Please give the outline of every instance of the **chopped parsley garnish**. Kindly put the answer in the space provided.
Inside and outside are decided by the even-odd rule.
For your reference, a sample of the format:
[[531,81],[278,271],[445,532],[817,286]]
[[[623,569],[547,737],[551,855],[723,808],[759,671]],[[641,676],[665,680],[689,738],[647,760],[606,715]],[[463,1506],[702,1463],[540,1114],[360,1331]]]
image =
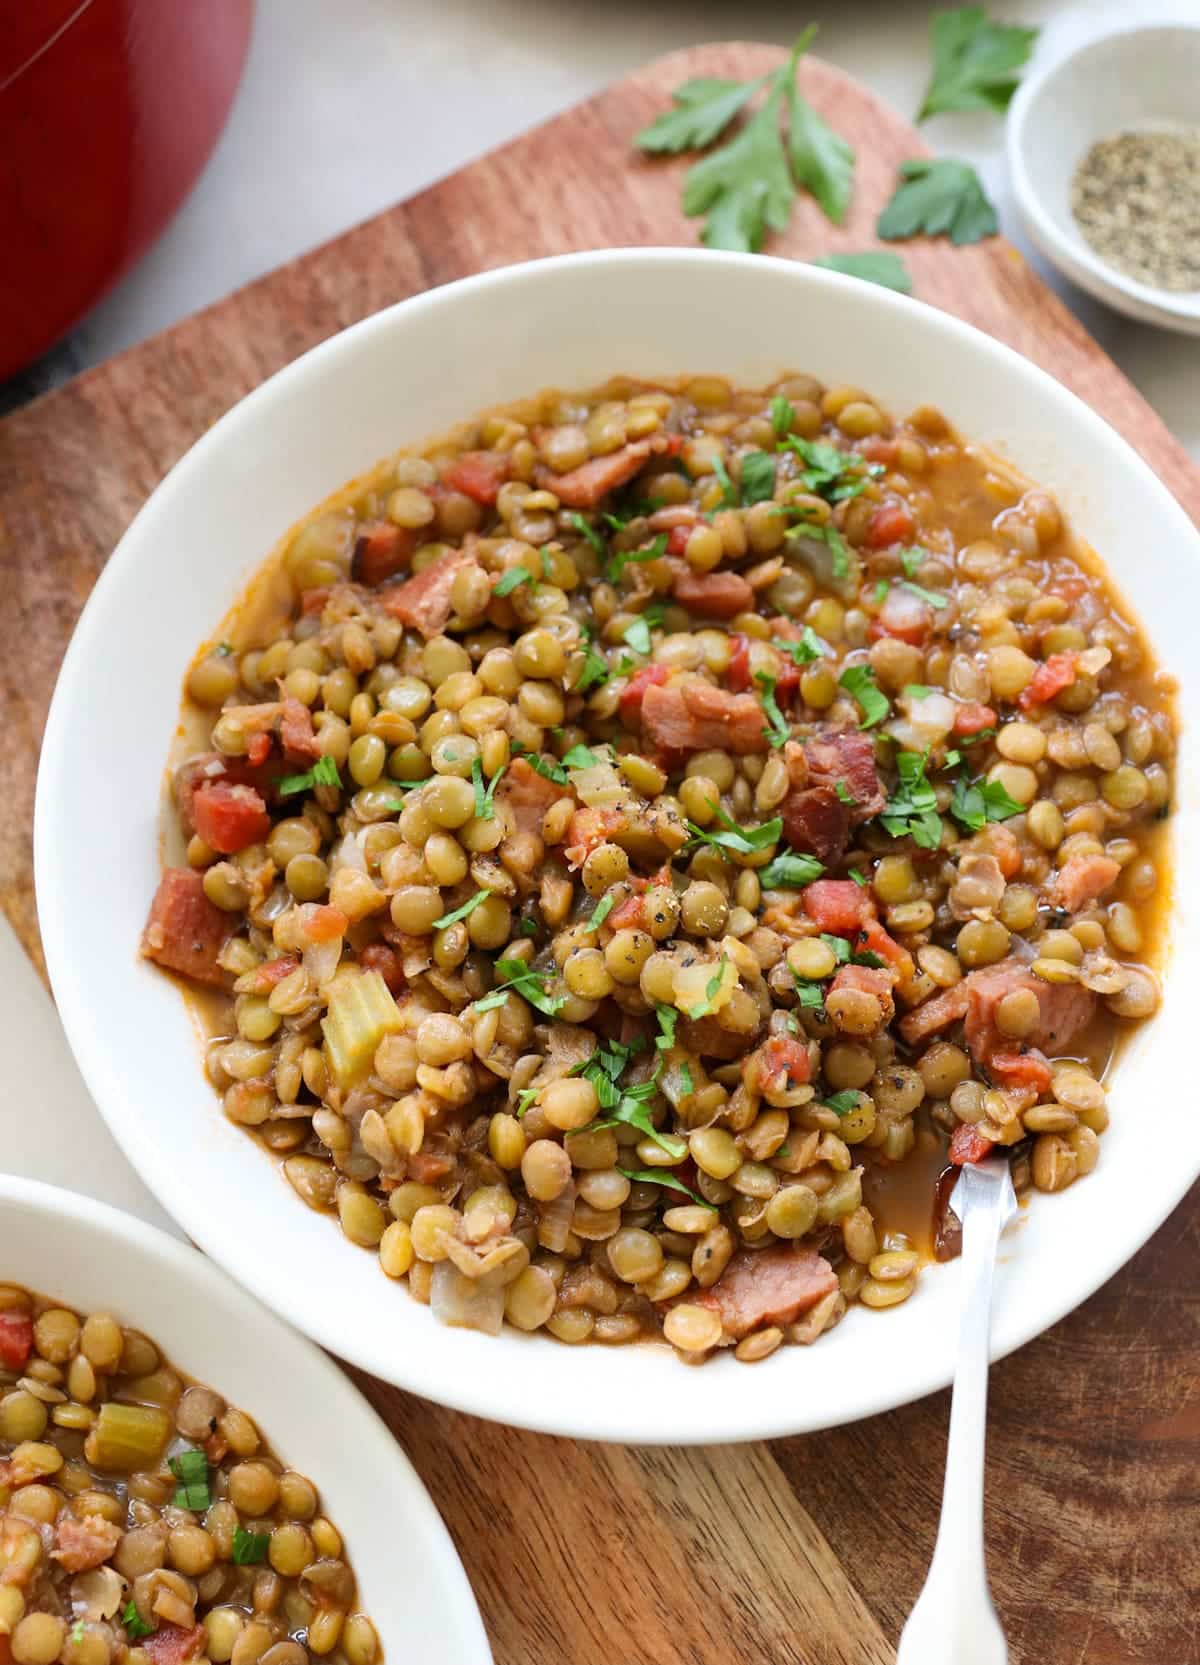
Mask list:
[[826,655],[830,651],[817,635],[811,626],[805,626],[799,641],[791,641],[775,638],[771,638],[771,646],[788,655],[798,667],[809,664]]
[[539,1089],[535,1087],[529,1087],[518,1091],[514,1111],[515,1118],[519,1120],[526,1114],[538,1097]]
[[175,1507],[196,1512],[204,1511],[210,1507],[212,1501],[208,1481],[209,1468],[206,1456],[202,1450],[191,1448],[182,1451],[168,1459],[168,1467],[178,1482],[173,1500]]
[[877,235],[884,240],[903,240],[922,234],[933,236],[947,233],[955,246],[976,242],[997,232],[998,223],[994,207],[985,192],[975,169],[967,162],[947,157],[905,160],[899,167],[900,183],[877,220]]
[[999,822],[1023,812],[1026,806],[1015,801],[999,782],[988,782],[980,780],[969,782],[964,774],[956,782],[950,808],[951,815],[967,830],[979,831],[989,822]]
[[800,459],[805,466],[801,474],[801,480],[806,490],[833,504],[858,496],[870,481],[886,472],[883,465],[870,462],[858,453],[844,451],[828,442],[814,441],[790,434],[784,442]]
[[822,1107],[833,1110],[840,1118],[859,1107],[861,1096],[857,1090],[846,1090],[835,1093],[825,1100],[819,1101]]
[[520,933],[524,936],[531,937],[535,937],[538,933],[539,927],[537,923],[534,919],[524,915],[519,922]]
[[712,460],[712,472],[722,489],[721,507],[738,507],[738,495],[722,458],[717,454]]
[[844,579],[849,571],[849,552],[841,533],[830,523],[822,523],[805,518],[789,529],[788,538],[806,538],[825,543],[831,552],[831,573],[836,580]]
[[776,467],[776,457],[762,451],[757,450],[746,453],[741,460],[740,488],[742,505],[747,506],[772,498],[775,489]]
[[875,604],[881,606],[886,599],[890,589],[890,581],[886,578],[881,578],[876,581],[873,591],[873,597]]
[[70,1635],[70,1639],[75,1642],[80,1642],[84,1640],[85,1632],[83,1619],[79,1617],[71,1627]]
[[729,961],[728,955],[723,953],[718,962],[715,972],[706,985],[704,1001],[689,1009],[688,1015],[694,1022],[712,1013],[714,1002],[722,987],[724,976],[724,970]]
[[607,1119],[590,1124],[590,1130],[597,1131],[620,1124],[632,1126],[659,1145],[675,1161],[682,1161],[687,1152],[686,1142],[672,1135],[662,1133],[652,1122],[647,1105],[657,1091],[657,1075],[632,1087],[622,1088],[617,1085],[611,1070],[612,1057],[618,1058],[617,1075],[623,1069],[631,1049],[619,1048],[617,1043],[610,1043],[611,1055],[606,1058],[604,1048],[600,1048],[581,1073],[596,1086],[601,1106],[609,1112]]
[[855,807],[858,801],[845,782],[840,779],[835,782],[835,791],[838,798],[841,802],[849,807]]
[[122,1612],[120,1621],[130,1640],[139,1640],[154,1633],[157,1627],[144,1621],[138,1611],[135,1600],[131,1596]]
[[965,748],[994,738],[997,731],[994,726],[982,729],[973,734],[962,737],[961,743]]
[[595,766],[600,760],[587,746],[581,743],[577,743],[564,754],[561,761],[564,767],[568,769],[581,769]]
[[640,550],[614,552],[609,556],[606,575],[609,581],[614,584],[619,582],[627,564],[647,562],[661,558],[665,554],[667,547],[667,535],[663,533],[654,538],[651,544]]
[[1029,58],[1039,31],[1035,28],[992,21],[981,6],[971,5],[934,13],[930,28],[933,59],[931,78],[918,117],[918,122],[942,112],[985,111],[1004,114],[1016,90],[1020,71]]
[[475,792],[474,813],[477,819],[494,819],[494,797],[496,788],[508,765],[502,764],[490,781],[485,784],[483,774],[481,760],[477,757],[472,762],[471,777]]
[[553,572],[552,556],[550,546],[541,546],[540,553],[540,558],[543,578],[548,581],[551,577]]
[[512,748],[515,755],[520,756],[539,774],[559,785],[569,785],[569,779],[566,771],[559,762],[528,750],[518,744],[514,744]]
[[610,892],[599,901],[590,918],[585,928],[586,931],[596,931],[611,911],[614,904],[614,895]]
[[528,583],[532,586],[536,586],[537,581],[534,575],[523,566],[517,565],[506,570],[500,577],[493,589],[493,594],[498,597],[506,597],[522,584]]
[[610,679],[611,671],[607,660],[596,647],[589,632],[585,639],[586,645],[584,662],[579,679],[575,686],[575,692],[582,694],[594,687],[602,685]]
[[825,870],[823,864],[814,856],[785,849],[759,870],[760,885],[765,889],[802,888],[820,878]]
[[502,958],[495,962],[495,969],[504,981],[491,993],[474,1003],[476,1013],[487,1011],[504,1003],[508,992],[513,991],[546,1016],[554,1016],[566,1002],[566,995],[549,995],[545,986],[547,973],[535,969],[522,960],[510,958]]
[[331,756],[323,755],[315,763],[311,769],[302,774],[285,777],[279,781],[277,789],[280,796],[289,796],[321,786],[340,787],[341,783],[337,764]]
[[232,1548],[233,1564],[241,1566],[258,1564],[266,1560],[270,1537],[270,1533],[261,1533],[248,1530],[239,1524],[235,1529]]
[[629,626],[624,633],[623,640],[638,653],[649,657],[652,648],[649,621],[643,616],[639,616]]
[[848,875],[853,882],[861,888],[866,888],[869,882],[866,876],[856,867],[851,867],[848,871]]
[[902,692],[907,698],[920,701],[928,697],[933,691],[928,685],[908,684],[903,687]]
[[657,1185],[681,1193],[703,1207],[716,1211],[715,1205],[710,1203],[675,1177],[660,1170],[647,1169],[635,1170],[619,1168],[619,1172],[630,1181]]
[[685,1095],[692,1095],[696,1089],[689,1063],[685,1060],[678,1065],[679,1081]]
[[928,782],[925,772],[929,754],[927,749],[924,753],[900,752],[896,759],[899,782],[897,789],[880,814],[880,820],[886,831],[894,838],[911,836],[919,848],[936,849],[940,844],[943,828],[937,805],[935,788]]
[[933,591],[910,580],[906,579],[901,581],[901,587],[936,610],[944,609],[948,604],[948,599],[943,595]]
[[811,1011],[821,1022],[825,1021],[824,992],[823,985],[818,981],[805,979],[793,973],[800,1009]]
[[888,717],[890,707],[888,699],[876,686],[874,670],[868,665],[847,666],[839,678],[839,685],[847,691],[859,706],[862,714],[859,727],[868,730]]
[[492,892],[487,888],[479,890],[466,902],[456,909],[433,922],[433,928],[439,930],[444,929],[468,917]]
[[600,532],[586,520],[580,511],[571,511],[566,517],[568,522],[591,546],[602,559],[606,553],[606,544]]
[[926,558],[928,551],[920,547],[910,547],[899,551],[899,558],[905,578],[913,579]]
[[847,938],[829,933],[820,933],[820,939],[834,952],[836,964],[842,965],[850,963],[852,952],[850,943]]
[[757,853],[777,843],[782,833],[782,818],[776,817],[756,828],[742,829],[715,803],[710,800],[714,811],[726,830],[713,832],[690,821],[685,824],[695,840],[745,855]]
[[761,701],[768,720],[768,725],[764,732],[769,743],[773,748],[781,748],[790,737],[790,725],[778,706],[775,693],[777,679],[766,672],[760,671],[755,673],[754,679],[762,689]]
[[674,1007],[660,1003],[656,1005],[656,1015],[661,1030],[655,1043],[658,1050],[668,1050],[675,1045],[676,1031],[679,1014]]
[[778,438],[782,439],[789,433],[794,417],[794,407],[785,395],[779,394],[772,399],[769,409],[771,423]]

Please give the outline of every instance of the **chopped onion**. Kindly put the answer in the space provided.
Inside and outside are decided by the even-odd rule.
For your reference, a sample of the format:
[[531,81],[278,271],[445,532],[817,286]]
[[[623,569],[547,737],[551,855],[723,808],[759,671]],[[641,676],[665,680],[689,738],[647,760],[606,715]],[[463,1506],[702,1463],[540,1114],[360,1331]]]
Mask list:
[[553,1253],[560,1253],[565,1247],[571,1231],[575,1202],[575,1187],[572,1181],[555,1200],[540,1204],[538,1227],[538,1241],[542,1247]]
[[631,789],[610,762],[599,760],[593,765],[568,771],[569,778],[580,802],[590,807],[602,807],[625,801],[631,797]]
[[303,951],[302,964],[318,989],[323,989],[334,976],[340,963],[343,941],[343,937],[339,936],[328,941],[309,944]]
[[82,1573],[73,1579],[70,1586],[70,1596],[73,1614],[78,1620],[97,1621],[111,1619],[123,1602],[127,1583],[111,1566],[101,1566]]
[[447,1259],[434,1264],[430,1289],[430,1305],[435,1317],[444,1324],[474,1329],[490,1335],[500,1334],[504,1313],[504,1289],[499,1287],[491,1288],[468,1279]]
[[366,859],[357,834],[348,831],[332,853],[330,860],[330,875],[342,867],[348,867],[365,874],[367,870]]

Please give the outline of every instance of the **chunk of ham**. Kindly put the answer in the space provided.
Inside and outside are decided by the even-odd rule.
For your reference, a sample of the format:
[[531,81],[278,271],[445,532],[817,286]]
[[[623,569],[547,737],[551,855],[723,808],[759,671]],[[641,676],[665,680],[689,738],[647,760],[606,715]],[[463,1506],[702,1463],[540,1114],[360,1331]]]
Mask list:
[[682,675],[668,684],[646,687],[642,702],[642,730],[657,746],[685,752],[720,749],[743,755],[768,751],[763,708],[752,695],[730,693],[694,676]]
[[873,817],[883,809],[886,799],[876,768],[874,741],[870,735],[859,730],[827,729],[805,742],[804,752],[811,784],[834,787],[841,780],[855,801],[849,808],[851,824],[856,825]]
[[1051,894],[1056,904],[1072,913],[1094,900],[1113,885],[1122,871],[1118,862],[1102,854],[1070,856],[1056,875],[1051,886]]
[[163,874],[153,901],[141,945],[142,954],[164,967],[205,983],[222,986],[226,983],[226,975],[216,958],[230,933],[230,918],[213,904],[204,893],[202,875],[186,869],[170,869]]
[[675,599],[690,612],[705,617],[728,619],[754,607],[754,592],[747,580],[738,574],[730,571],[717,571],[698,573],[684,565],[674,578],[673,591]]
[[828,1262],[811,1250],[776,1247],[757,1252],[741,1250],[731,1260],[720,1280],[711,1288],[688,1299],[717,1310],[721,1318],[725,1338],[734,1342],[762,1325],[787,1325],[838,1287],[837,1278]]
[[151,1634],[142,1638],[137,1645],[154,1665],[183,1665],[184,1661],[199,1659],[205,1640],[205,1630],[200,1626],[186,1630],[174,1624],[163,1623]]
[[830,985],[829,991],[831,995],[839,990],[849,989],[870,994],[878,1000],[882,1014],[880,1025],[890,1023],[895,1011],[893,991],[894,973],[888,969],[849,964],[839,968]]
[[1011,1040],[1001,1034],[995,1023],[996,1008],[1007,994],[1027,988],[1037,995],[1040,1013],[1038,1025],[1026,1038],[1029,1047],[1062,1053],[1085,1027],[1094,1011],[1095,995],[1078,984],[1050,984],[1036,977],[1028,968],[1012,957],[973,972],[960,983],[923,1003],[901,1020],[900,1029],[910,1046],[962,1019],[966,1041],[975,1060],[987,1066],[996,1055],[1011,1053]]
[[99,1515],[89,1514],[80,1518],[70,1515],[63,1515],[58,1519],[52,1556],[69,1572],[77,1573],[100,1566],[114,1551],[123,1534],[123,1528]]
[[548,808],[564,795],[564,788],[541,776],[523,757],[517,757],[509,765],[496,788],[495,801],[508,809],[517,828],[540,838],[545,814]]
[[191,817],[196,833],[211,849],[223,854],[234,854],[264,840],[270,831],[271,823],[263,798],[254,787],[217,781],[197,788],[192,798]]
[[[786,840],[794,850],[812,854],[828,865],[839,859],[847,847],[852,828],[879,812],[886,800],[875,765],[874,744],[870,736],[859,731],[828,729],[806,741],[802,748],[792,743],[784,751],[793,785],[780,808]],[[839,782],[854,801],[845,803],[836,790]]]
[[446,488],[463,494],[484,506],[494,505],[501,486],[511,475],[511,457],[504,453],[474,451],[463,453],[448,464],[442,475],[442,484]]
[[22,1373],[33,1349],[34,1332],[33,1319],[28,1313],[8,1311],[0,1313],[0,1365],[6,1370],[18,1374]]
[[374,588],[407,567],[417,544],[418,534],[416,530],[400,527],[389,522],[376,522],[364,526],[356,540],[351,562],[350,574],[353,581]]
[[851,827],[849,808],[840,800],[833,786],[816,786],[790,792],[780,807],[785,841],[796,851],[811,854],[827,865],[839,859],[848,845]]
[[311,710],[299,700],[293,697],[287,697],[282,701],[280,723],[280,735],[286,759],[291,763],[309,766],[321,756],[321,747],[315,732]]
[[840,935],[848,935],[857,931],[874,912],[874,904],[870,891],[851,880],[819,879],[805,887],[802,894],[805,911],[821,930]]
[[656,435],[629,444],[607,455],[594,458],[563,474],[557,474],[549,467],[539,466],[534,473],[538,485],[553,492],[562,504],[570,508],[592,509],[606,496],[631,480],[643,467],[651,455],[662,453],[669,448],[666,436]]
[[451,596],[454,581],[459,572],[476,563],[475,553],[467,549],[453,549],[404,582],[388,588],[381,593],[380,604],[386,612],[402,621],[428,639],[442,632],[454,612]]

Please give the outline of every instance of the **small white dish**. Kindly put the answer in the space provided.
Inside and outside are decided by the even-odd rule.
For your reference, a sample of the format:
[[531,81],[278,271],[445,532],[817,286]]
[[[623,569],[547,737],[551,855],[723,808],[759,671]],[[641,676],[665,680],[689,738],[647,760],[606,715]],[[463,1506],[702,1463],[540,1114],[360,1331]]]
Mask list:
[[1157,131],[1196,127],[1200,120],[1200,24],[1166,23],[1142,25],[1103,36],[1033,71],[1023,82],[1011,106],[1007,126],[1007,151],[1012,188],[1028,234],[1043,256],[1085,291],[1132,318],[1187,334],[1200,335],[1200,291],[1173,292],[1148,286],[1106,262],[1088,245],[1071,212],[1071,187],[1075,170],[1094,143],[1123,131]]
[[[361,1606],[377,1626],[386,1659],[492,1665],[492,1656],[473,1595],[456,1550],[423,1484],[394,1438],[337,1366],[259,1305],[203,1255],[144,1222],[73,1192],[9,1175],[0,1175],[0,1276],[81,1311],[108,1311],[147,1334],[179,1370],[212,1387],[252,1416],[279,1457],[312,1479],[342,1536],[358,1581]],[[238,1229],[230,1214],[214,1203],[214,1212],[231,1232]]]
[[935,308],[854,279],[783,259],[674,248],[594,251],[493,271],[417,296],[333,337],[264,384],[211,428],[154,492],[101,574],[64,661],[43,741],[34,831],[39,918],[50,976],[69,1041],[102,1115],[150,1189],[200,1246],[275,1310],[333,1351],[399,1386],[468,1413],[576,1438],[675,1444],[764,1438],[811,1431],[885,1410],[946,1386],[953,1372],[960,1266],[929,1267],[915,1298],[885,1315],[857,1310],[814,1348],[786,1348],[750,1372],[729,1355],[687,1371],[664,1345],[570,1347],[507,1329],[498,1338],[441,1325],[328,1219],[304,1207],[268,1157],[225,1117],[203,1070],[199,1038],[179,989],[136,951],[159,871],[158,811],[186,666],[283,532],[330,493],[390,451],[434,437],[468,415],[546,387],[589,388],[620,372],[652,377],[712,371],[760,388],[789,368],[868,388],[898,415],[931,402],[972,439],[992,447],[1057,496],[1079,534],[1095,545],[1181,690],[1172,959],[1161,1013],[1125,1047],[1110,1096],[1112,1119],[1097,1172],[1059,1196],[1033,1199],[997,1288],[994,1357],[1022,1344],[1076,1307],[1144,1243],[1200,1172],[1200,1122],[1183,1085],[1195,1074],[1195,1006],[1200,977],[1200,680],[1193,666],[1200,595],[1200,535],[1135,451],[1065,387],[999,342]]

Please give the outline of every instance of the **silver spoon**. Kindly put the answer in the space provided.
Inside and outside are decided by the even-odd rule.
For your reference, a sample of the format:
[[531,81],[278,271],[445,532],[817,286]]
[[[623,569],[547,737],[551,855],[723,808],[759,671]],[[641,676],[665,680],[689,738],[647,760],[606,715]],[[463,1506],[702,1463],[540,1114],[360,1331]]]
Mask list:
[[962,1224],[962,1314],[951,1410],[941,1518],[928,1578],[901,1634],[896,1665],[1008,1665],[1008,1648],[987,1584],[983,1534],[983,1486],[992,1284],[1000,1235],[1018,1209],[1006,1155],[964,1166],[949,1203]]

